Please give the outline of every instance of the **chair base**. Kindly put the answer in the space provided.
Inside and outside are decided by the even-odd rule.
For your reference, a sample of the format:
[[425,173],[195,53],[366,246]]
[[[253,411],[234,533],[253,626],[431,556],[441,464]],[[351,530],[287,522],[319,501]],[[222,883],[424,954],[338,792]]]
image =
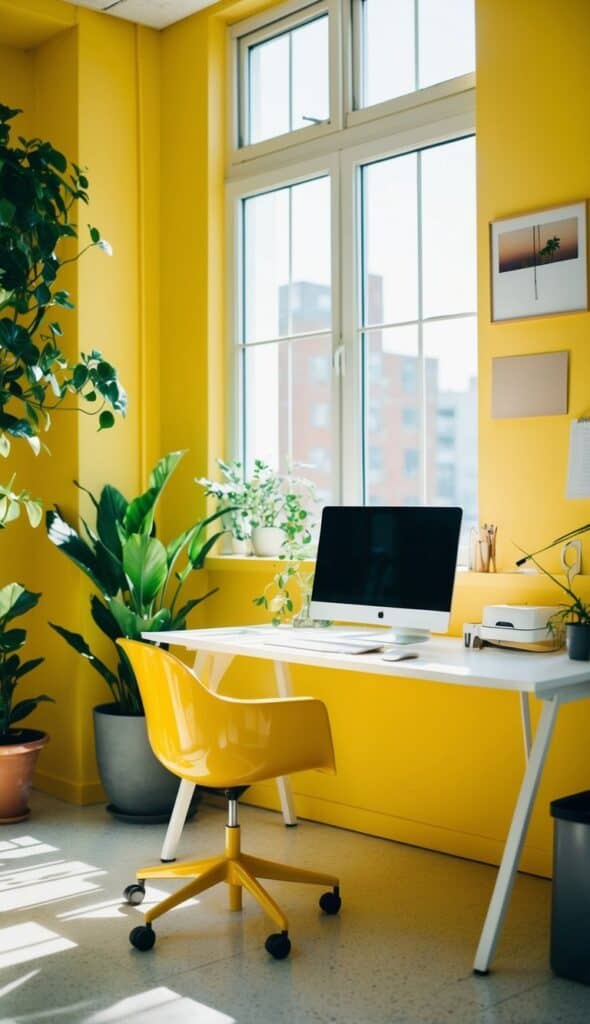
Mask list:
[[242,893],[245,888],[257,901],[282,932],[288,932],[288,921],[281,909],[257,879],[261,878],[332,886],[336,890],[340,881],[333,875],[306,870],[242,853],[240,846],[240,825],[234,825],[225,827],[225,851],[222,855],[195,861],[185,861],[140,868],[135,875],[139,881],[152,878],[191,878],[190,882],[146,912],[144,919],[147,925],[168,911],[221,882],[225,882],[229,888],[229,910],[236,911],[242,910]]

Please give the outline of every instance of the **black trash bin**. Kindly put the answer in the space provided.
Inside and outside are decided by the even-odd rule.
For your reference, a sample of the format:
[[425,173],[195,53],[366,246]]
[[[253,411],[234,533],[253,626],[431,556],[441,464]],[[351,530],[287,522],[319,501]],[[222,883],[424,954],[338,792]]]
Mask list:
[[550,808],[554,821],[554,853],[551,924],[551,968],[558,975],[590,985],[590,790],[551,801]]

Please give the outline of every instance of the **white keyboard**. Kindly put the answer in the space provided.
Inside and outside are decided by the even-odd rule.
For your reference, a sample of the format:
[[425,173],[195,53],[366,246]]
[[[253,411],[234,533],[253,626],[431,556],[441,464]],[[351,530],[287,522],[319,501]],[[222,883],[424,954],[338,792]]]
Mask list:
[[381,649],[382,643],[377,636],[374,640],[366,639],[346,639],[342,637],[311,637],[290,635],[281,635],[263,640],[264,644],[284,648],[296,648],[296,649],[338,654],[360,654],[367,653]]

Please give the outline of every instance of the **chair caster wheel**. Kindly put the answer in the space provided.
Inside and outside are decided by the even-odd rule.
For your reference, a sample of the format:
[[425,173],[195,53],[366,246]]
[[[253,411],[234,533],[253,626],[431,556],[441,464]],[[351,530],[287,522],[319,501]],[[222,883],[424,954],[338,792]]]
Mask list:
[[123,893],[123,897],[128,905],[137,906],[143,902],[145,895],[145,886],[141,883],[132,883],[126,887]]
[[129,935],[129,939],[132,946],[139,951],[149,951],[154,945],[156,936],[150,924],[146,925],[141,925],[133,928]]
[[341,907],[342,901],[339,892],[339,887],[335,887],[332,892],[326,892],[319,898],[319,906],[327,915],[334,915],[338,913]]
[[287,932],[275,933],[268,936],[265,943],[265,950],[275,959],[280,960],[284,959],[289,955],[291,948],[291,944]]

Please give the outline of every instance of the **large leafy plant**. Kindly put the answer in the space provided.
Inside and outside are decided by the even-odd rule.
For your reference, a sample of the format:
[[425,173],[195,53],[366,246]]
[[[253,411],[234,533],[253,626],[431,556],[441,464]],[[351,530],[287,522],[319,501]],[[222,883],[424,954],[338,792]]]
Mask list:
[[[52,411],[60,407],[98,415],[99,431],[114,425],[114,412],[125,414],[127,399],[113,366],[95,348],[72,363],[60,348],[63,333],[57,314],[74,308],[68,293],[58,281],[63,267],[77,260],[88,249],[99,248],[110,254],[110,247],[96,227],[88,226],[89,241],[77,250],[78,227],[72,218],[77,204],[88,204],[88,181],[83,171],[45,140],[19,138],[11,145],[11,122],[20,111],[0,104],[0,456],[9,457],[13,440],[24,440],[37,455],[42,448],[41,435],[50,429]],[[0,744],[10,742],[10,726],[32,712],[39,702],[52,699],[44,695],[14,703],[14,692],[19,680],[44,659],[21,662],[18,652],[26,642],[26,629],[9,627],[12,620],[36,605],[40,596],[13,582],[0,589]],[[39,525],[42,514],[41,502],[25,490],[14,490],[14,473],[6,484],[0,484],[0,529],[14,521],[24,508],[32,527]]]
[[[58,508],[46,514],[48,537],[92,582],[98,593],[91,596],[91,616],[98,627],[113,642],[117,663],[116,673],[93,653],[83,636],[51,622],[52,627],[77,651],[88,660],[106,682],[121,713],[142,713],[142,706],[139,691],[131,667],[115,641],[121,637],[141,639],[141,633],[185,628],[188,614],[216,590],[181,603],[181,592],[190,574],[202,568],[207,554],[225,530],[219,530],[208,537],[208,526],[224,514],[221,510],[194,522],[165,545],[155,534],[155,512],[165,486],[185,452],[177,451],[165,455],[152,470],[147,490],[129,502],[115,487],[108,485],[103,488],[98,499],[88,491],[96,513],[96,525],[83,524],[87,540],[66,520]],[[185,558],[182,567],[177,569],[181,555]]]
[[39,665],[45,659],[37,658],[22,662],[18,652],[26,642],[26,629],[11,627],[12,621],[35,607],[41,595],[27,590],[17,583],[12,583],[0,589],[0,744],[4,745],[19,738],[21,731],[11,728],[33,711],[41,701],[52,701],[51,697],[43,694],[14,703],[14,692],[20,679]]
[[114,412],[125,413],[127,399],[113,366],[96,349],[80,354],[78,362],[71,362],[59,346],[63,331],[55,312],[74,309],[67,290],[58,282],[61,270],[91,248],[100,248],[110,253],[110,247],[97,228],[89,225],[89,243],[72,255],[64,254],[63,240],[78,238],[78,229],[71,216],[77,203],[88,203],[88,181],[83,170],[44,140],[18,137],[17,145],[10,146],[10,123],[20,111],[0,104],[0,454],[5,457],[10,453],[11,438],[23,438],[37,455],[41,448],[41,433],[50,428],[52,411],[62,405],[65,409],[69,397],[89,414],[97,413],[100,430],[114,425]]

